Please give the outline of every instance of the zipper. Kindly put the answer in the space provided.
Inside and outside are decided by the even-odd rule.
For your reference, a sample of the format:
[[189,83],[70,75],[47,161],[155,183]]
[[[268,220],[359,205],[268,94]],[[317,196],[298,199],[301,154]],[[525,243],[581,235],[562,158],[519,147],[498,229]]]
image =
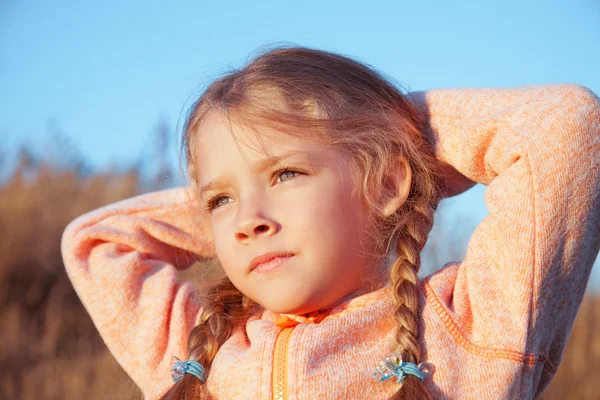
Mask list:
[[288,350],[291,334],[294,328],[295,327],[285,327],[279,334],[276,340],[275,345],[273,367],[272,387],[273,396],[273,400],[284,400],[288,399],[288,394],[287,390],[288,382],[287,366],[288,362]]

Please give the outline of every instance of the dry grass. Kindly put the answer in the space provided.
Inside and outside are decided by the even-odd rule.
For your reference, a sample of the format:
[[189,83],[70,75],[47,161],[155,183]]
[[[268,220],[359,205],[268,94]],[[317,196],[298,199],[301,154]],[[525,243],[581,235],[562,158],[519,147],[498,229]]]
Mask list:
[[[138,171],[84,177],[70,170],[52,168],[43,165],[36,168],[35,175],[25,180],[26,170],[18,170],[4,186],[0,187],[0,226],[3,230],[0,245],[0,398],[29,400],[38,399],[139,399],[142,395],[108,351],[75,293],[65,272],[60,253],[60,237],[67,223],[77,216],[103,205],[141,193]],[[593,379],[600,364],[600,323],[600,298],[586,298],[578,316],[566,350],[564,360],[554,381],[544,395],[543,399],[593,399],[600,390],[600,379]]]

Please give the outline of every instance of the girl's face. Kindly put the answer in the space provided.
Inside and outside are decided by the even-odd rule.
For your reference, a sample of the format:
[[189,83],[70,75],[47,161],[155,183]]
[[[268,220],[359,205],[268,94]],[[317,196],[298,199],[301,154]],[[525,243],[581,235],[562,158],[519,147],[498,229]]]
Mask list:
[[[374,246],[373,235],[365,234],[364,229],[367,225],[367,210],[358,197],[351,196],[354,183],[350,175],[349,160],[338,150],[320,143],[265,129],[260,130],[260,138],[252,131],[239,125],[231,125],[238,141],[233,138],[228,122],[220,112],[210,112],[198,128],[195,157],[202,203],[209,202],[211,227],[217,257],[232,283],[244,294],[271,311],[290,314],[301,314],[325,308],[345,297],[349,298],[371,290],[369,278],[373,271],[376,260],[370,253]],[[254,258],[272,252],[293,253],[274,269],[267,271],[251,270],[251,263]]]

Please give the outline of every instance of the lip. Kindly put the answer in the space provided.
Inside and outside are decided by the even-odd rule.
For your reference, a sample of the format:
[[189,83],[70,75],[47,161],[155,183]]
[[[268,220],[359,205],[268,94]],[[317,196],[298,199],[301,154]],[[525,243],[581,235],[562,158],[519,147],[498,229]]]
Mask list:
[[279,257],[283,257],[288,258],[294,256],[294,254],[289,252],[270,252],[262,255],[258,256],[251,260],[249,267],[250,271],[255,269],[261,264],[266,263],[274,259]]

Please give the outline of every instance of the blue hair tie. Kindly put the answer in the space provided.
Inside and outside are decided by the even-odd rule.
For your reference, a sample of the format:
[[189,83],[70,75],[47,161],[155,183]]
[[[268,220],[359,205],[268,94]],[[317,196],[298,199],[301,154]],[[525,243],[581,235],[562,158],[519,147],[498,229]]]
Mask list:
[[176,360],[176,362],[171,369],[171,374],[174,381],[176,383],[187,373],[195,376],[199,379],[201,383],[204,383],[206,379],[205,370],[203,366],[199,362],[192,360],[181,361],[177,357],[173,357],[174,361]]
[[378,382],[381,382],[389,379],[393,377],[397,377],[397,383],[402,383],[406,376],[407,375],[413,375],[423,382],[426,374],[420,369],[421,364],[418,366],[413,363],[402,361],[401,355],[398,353],[392,353],[379,363],[374,374],[374,376]]

